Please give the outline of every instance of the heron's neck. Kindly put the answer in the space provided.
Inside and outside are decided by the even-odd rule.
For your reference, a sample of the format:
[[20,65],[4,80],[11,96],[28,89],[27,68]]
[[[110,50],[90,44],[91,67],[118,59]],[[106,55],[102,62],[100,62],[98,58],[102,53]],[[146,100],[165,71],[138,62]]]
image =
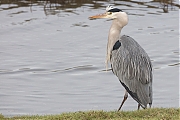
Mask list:
[[114,19],[116,20],[113,20],[111,27],[109,31],[108,40],[108,45],[109,47],[113,47],[113,46],[117,40],[119,40],[121,29],[122,31],[123,25],[121,25],[121,23],[117,20],[119,19]]
[[123,25],[117,20],[119,19],[114,19],[112,23],[111,27],[109,31],[108,40],[107,47],[107,51],[106,66],[107,69],[108,62],[110,61],[110,55],[114,45],[119,39],[120,37],[120,33],[123,27]]

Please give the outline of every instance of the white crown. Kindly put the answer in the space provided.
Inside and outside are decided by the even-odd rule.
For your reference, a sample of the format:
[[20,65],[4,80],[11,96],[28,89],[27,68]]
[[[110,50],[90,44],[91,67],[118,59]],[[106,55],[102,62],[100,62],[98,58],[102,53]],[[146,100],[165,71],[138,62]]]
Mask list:
[[109,5],[106,7],[106,11],[108,11],[112,9],[113,9],[115,8],[111,5]]

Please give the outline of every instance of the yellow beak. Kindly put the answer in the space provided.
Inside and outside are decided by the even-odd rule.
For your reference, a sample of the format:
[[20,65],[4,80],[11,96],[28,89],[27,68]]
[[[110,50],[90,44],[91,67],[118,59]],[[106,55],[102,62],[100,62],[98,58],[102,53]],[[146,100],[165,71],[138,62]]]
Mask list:
[[90,16],[89,19],[96,19],[103,18],[107,18],[107,14],[105,13],[101,14],[95,15],[94,16]]

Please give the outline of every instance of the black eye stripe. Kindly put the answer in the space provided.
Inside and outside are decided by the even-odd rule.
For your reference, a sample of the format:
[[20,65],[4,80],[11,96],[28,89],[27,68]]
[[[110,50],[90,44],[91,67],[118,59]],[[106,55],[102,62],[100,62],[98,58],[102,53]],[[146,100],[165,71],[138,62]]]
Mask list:
[[113,9],[108,10],[108,12],[121,12],[123,11],[117,8],[113,8]]

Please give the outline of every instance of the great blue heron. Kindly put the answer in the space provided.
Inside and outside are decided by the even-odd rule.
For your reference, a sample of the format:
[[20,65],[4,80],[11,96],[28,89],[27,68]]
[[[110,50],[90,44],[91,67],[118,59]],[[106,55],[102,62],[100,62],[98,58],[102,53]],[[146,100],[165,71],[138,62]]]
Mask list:
[[119,111],[128,97],[128,93],[130,94],[132,98],[138,102],[138,111],[140,107],[140,106],[145,109],[146,108],[148,103],[151,108],[152,102],[152,65],[149,57],[143,48],[132,38],[126,35],[120,36],[120,33],[123,27],[128,24],[128,17],[126,13],[119,9],[111,6],[108,6],[105,13],[89,17],[91,19],[105,18],[109,18],[113,20],[112,23],[111,27],[109,31],[108,42],[107,46],[107,50],[106,67],[108,63],[110,60],[112,70],[113,72],[118,78],[120,82],[125,89],[125,93],[124,98],[118,110]]

